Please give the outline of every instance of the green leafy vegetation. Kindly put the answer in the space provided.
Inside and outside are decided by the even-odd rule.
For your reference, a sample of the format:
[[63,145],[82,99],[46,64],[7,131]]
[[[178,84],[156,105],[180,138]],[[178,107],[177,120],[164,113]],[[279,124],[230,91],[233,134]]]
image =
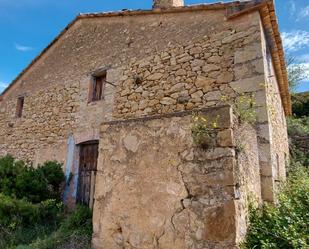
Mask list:
[[309,135],[309,116],[307,117],[298,118],[292,117],[287,120],[288,122],[288,132],[290,136],[305,136]]
[[306,79],[307,75],[306,76],[306,71],[304,66],[301,62],[297,61],[295,57],[289,56],[288,56],[286,60],[287,69],[288,73],[289,86],[290,90],[292,93],[295,92],[297,88],[302,80]]
[[234,109],[239,118],[239,121],[248,123],[253,124],[257,121],[257,115],[255,107],[256,104],[255,103],[253,96],[244,94],[240,94],[236,100],[235,99]]
[[0,159],[0,249],[41,249],[66,248],[89,248],[92,233],[91,212],[87,207],[79,207],[71,214],[67,214],[64,209],[61,199],[62,188],[64,181],[64,176],[61,164],[54,162],[47,162],[34,168],[21,161],[16,161],[12,156],[6,156]]
[[217,121],[219,117],[215,117],[217,118],[212,122],[210,122],[208,118],[204,114],[200,113],[193,113],[192,118],[192,125],[191,129],[193,141],[195,145],[199,146],[204,149],[212,148],[215,144],[216,134],[215,130],[217,127]]
[[21,161],[15,161],[14,158],[8,155],[0,159],[0,193],[8,196],[15,197],[19,199],[24,198],[31,202],[36,203],[49,199],[61,200],[61,185],[64,180],[64,176],[61,164],[54,162],[47,162],[42,165],[40,165],[36,168],[27,165]]
[[296,118],[307,117],[309,116],[309,92],[303,92],[305,93],[291,94],[292,102],[293,113]]
[[305,93],[295,94],[292,96],[293,104],[293,117],[288,119],[288,131],[290,138],[290,151],[292,156],[299,164],[304,166],[308,168],[309,166],[309,113],[308,115],[309,109],[309,92]]
[[300,167],[304,167],[309,169],[309,151],[307,150],[302,149],[297,146],[298,145],[291,144],[290,147],[290,151],[291,155],[293,158],[297,158],[297,160],[298,161],[290,163],[293,165],[299,165]]
[[76,248],[85,249],[90,248],[91,239],[92,231],[92,214],[89,208],[81,206],[78,206],[74,213],[73,213],[61,222],[59,228],[52,233],[39,238],[28,246],[23,247],[23,249],[44,249],[65,248],[66,246],[70,248]]
[[251,208],[250,221],[250,228],[247,236],[246,245],[247,248],[266,248],[264,249],[277,248],[309,248],[309,173],[308,169],[295,162],[290,170],[288,179],[279,195],[277,205],[266,204],[261,208]]
[[[221,97],[221,101],[224,103],[231,104],[235,113],[238,117],[239,122],[245,122],[251,124],[255,124],[257,120],[256,105],[254,96],[250,94],[240,93],[242,94],[238,94],[236,98],[232,98],[229,96],[225,95]],[[264,82],[260,84],[264,86]]]
[[293,248],[297,249],[302,248],[309,248],[309,156],[308,149],[304,148],[302,143],[299,143],[299,138],[309,138],[309,116],[303,111],[303,107],[293,104],[293,112],[298,114],[288,119],[288,131],[290,138],[291,163],[288,169],[288,175],[287,180],[282,187],[278,197],[278,201],[275,205],[271,204],[266,204],[260,208],[251,208],[250,215],[250,226],[244,246],[246,248],[260,248],[267,249],[278,248],[280,249]]

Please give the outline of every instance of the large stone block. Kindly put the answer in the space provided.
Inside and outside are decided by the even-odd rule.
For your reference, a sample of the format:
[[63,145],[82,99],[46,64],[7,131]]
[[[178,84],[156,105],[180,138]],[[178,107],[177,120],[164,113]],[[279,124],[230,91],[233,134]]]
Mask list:
[[228,148],[215,148],[213,149],[212,149],[205,151],[205,158],[209,160],[213,160],[222,158],[223,157],[233,157],[235,156],[235,152],[234,149]]
[[275,199],[275,192],[274,194],[275,189],[274,185],[274,181],[273,177],[267,176],[261,176],[261,188],[262,196],[263,200],[269,202],[273,202]]
[[137,152],[139,144],[138,138],[136,136],[132,135],[129,135],[127,136],[123,139],[124,147],[128,150],[132,152]]
[[258,145],[259,153],[259,158],[260,162],[271,162],[271,147],[269,143],[267,141],[266,143],[261,141],[260,141]]
[[233,130],[231,129],[227,129],[219,132],[217,137],[219,146],[226,147],[231,147],[235,145]]
[[248,64],[237,64],[239,65],[235,65],[234,68],[235,80],[237,80],[250,77],[253,72],[250,71],[250,66],[249,68]]
[[255,92],[261,90],[263,90],[265,86],[265,79],[263,75],[259,76],[243,79],[236,81],[232,82],[229,84],[233,90],[239,93],[251,92]]
[[228,44],[236,40],[243,38],[246,34],[246,32],[242,31],[243,32],[233,33],[231,32],[230,34],[222,39],[222,43],[224,44]]
[[242,63],[249,61],[254,60],[258,58],[262,58],[262,48],[260,43],[259,43],[249,46],[245,46],[247,47],[240,49],[242,50],[236,50],[235,53],[235,58],[234,60],[235,64]]
[[217,101],[221,99],[222,97],[222,92],[220,91],[211,91],[209,92],[204,95],[204,99],[207,101]]
[[203,92],[207,92],[211,90],[213,86],[213,83],[216,81],[213,79],[201,76],[199,76],[196,78],[195,85],[196,87],[203,90]]
[[212,108],[208,109],[204,109],[201,113],[202,114],[207,118],[207,123],[209,127],[210,128],[214,128],[214,125],[221,128],[229,128],[233,126],[233,117],[232,108],[229,106],[223,106],[225,107]]
[[205,224],[204,239],[211,241],[218,242],[236,242],[236,233],[235,229],[236,225],[236,219],[235,215],[236,211],[234,201],[230,201],[218,206],[214,207],[206,211]]
[[121,69],[109,69],[108,71],[107,69],[106,80],[107,82],[112,83],[117,83],[120,79],[122,77],[123,73]]
[[[258,91],[253,94],[255,103],[257,107],[258,106],[265,107],[267,103],[266,102],[266,94],[265,89],[261,89],[263,90]],[[267,109],[265,108],[264,108],[265,110]]]
[[258,136],[263,139],[264,139],[264,143],[266,141],[270,141],[271,133],[270,128],[268,124],[259,124],[258,127]]

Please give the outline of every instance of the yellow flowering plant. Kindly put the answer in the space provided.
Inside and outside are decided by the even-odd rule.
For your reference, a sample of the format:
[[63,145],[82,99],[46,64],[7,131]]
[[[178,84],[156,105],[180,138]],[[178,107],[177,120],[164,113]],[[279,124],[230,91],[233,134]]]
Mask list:
[[215,130],[218,126],[218,120],[219,116],[216,117],[215,121],[210,121],[204,114],[197,112],[192,114],[192,126],[191,128],[193,140],[194,144],[195,144],[205,149],[209,148],[214,146],[216,142],[216,134]]
[[242,94],[241,93],[235,101],[235,111],[239,117],[241,121],[245,121],[249,123],[253,124],[257,121],[257,117],[256,110],[255,108],[256,104],[253,97],[250,95]]
[[221,99],[222,102],[231,104],[237,116],[239,117],[240,121],[244,121],[253,124],[257,121],[257,115],[255,107],[256,107],[256,104],[254,100],[254,96],[248,94],[242,93],[238,94],[236,98],[234,99],[228,96],[222,96]]

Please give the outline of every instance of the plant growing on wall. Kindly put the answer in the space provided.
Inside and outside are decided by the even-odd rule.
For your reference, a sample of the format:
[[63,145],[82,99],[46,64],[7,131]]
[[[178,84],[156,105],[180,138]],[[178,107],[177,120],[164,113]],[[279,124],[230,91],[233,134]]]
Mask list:
[[216,142],[216,134],[215,130],[217,127],[217,121],[219,117],[217,116],[215,120],[216,121],[210,122],[208,119],[205,115],[199,112],[195,113],[193,113],[192,118],[192,125],[191,129],[192,133],[193,141],[195,145],[199,146],[204,149],[207,149],[214,146]]
[[242,122],[246,122],[252,124],[253,124],[257,121],[256,104],[254,100],[254,96],[248,94],[242,93],[237,95],[235,99],[232,99],[228,96],[222,96],[221,101],[223,102],[232,104],[235,114],[239,117],[239,121]]
[[253,98],[253,96],[249,95],[241,94],[236,98],[235,105],[235,111],[239,116],[241,121],[242,120],[252,124],[256,122],[257,118],[257,116],[255,106],[255,102]]

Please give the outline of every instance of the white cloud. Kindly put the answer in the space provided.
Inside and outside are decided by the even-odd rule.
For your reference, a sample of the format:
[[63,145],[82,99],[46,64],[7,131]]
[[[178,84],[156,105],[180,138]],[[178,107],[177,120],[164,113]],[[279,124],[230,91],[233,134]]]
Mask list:
[[304,73],[304,79],[301,81],[309,81],[309,62],[300,62],[296,64],[291,64],[291,66],[297,65],[301,67],[302,69],[303,67]]
[[309,5],[305,7],[300,11],[300,12],[297,18],[297,22],[298,21],[302,19],[307,18],[309,17]]
[[309,47],[309,32],[301,30],[295,30],[297,31],[287,32],[283,32],[282,35],[283,43],[286,51],[287,50],[289,52],[294,52],[299,50],[303,48]]
[[2,87],[6,87],[8,84],[4,82],[1,82],[0,80],[0,89]]
[[300,21],[309,17],[309,5],[305,6],[299,6],[299,2],[297,6],[296,4],[297,0],[289,0],[286,5],[287,10],[289,14],[290,18],[295,18],[293,19],[297,22]]
[[1,93],[8,85],[7,83],[3,82],[0,81],[0,95]]
[[309,54],[303,54],[299,56],[297,56],[297,60],[302,63],[307,63],[308,62],[309,64]]
[[298,56],[292,58],[296,58],[295,59],[291,65],[292,67],[296,65],[301,67],[304,71],[304,78],[305,79],[301,80],[306,82],[309,81],[309,54],[305,54]]
[[301,63],[300,65],[304,68],[305,72],[305,73],[306,79],[305,77],[304,81],[309,81],[309,62],[305,62],[307,63]]
[[294,1],[292,0],[290,0],[288,3],[288,5],[290,17],[293,17],[296,11],[296,5]]
[[15,47],[18,51],[25,52],[33,50],[34,48],[27,46],[25,46],[15,43]]

